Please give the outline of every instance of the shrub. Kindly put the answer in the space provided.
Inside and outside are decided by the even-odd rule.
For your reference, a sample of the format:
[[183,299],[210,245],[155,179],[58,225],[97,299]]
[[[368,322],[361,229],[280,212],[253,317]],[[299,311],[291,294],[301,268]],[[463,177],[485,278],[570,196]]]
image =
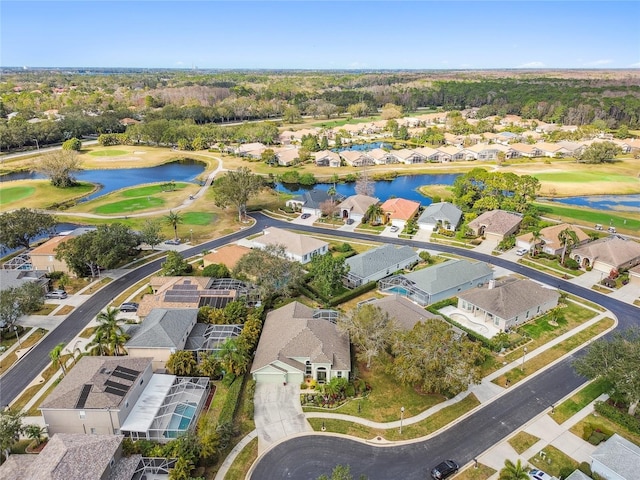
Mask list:
[[640,434],[640,420],[620,410],[611,404],[603,402],[596,402],[593,407],[597,413],[622,426],[631,432],[636,434]]
[[201,274],[206,277],[219,278],[226,278],[230,276],[229,269],[223,264],[211,264],[204,268]]
[[82,147],[82,145],[81,141],[77,138],[74,137],[70,139],[63,142],[62,147],[63,150],[67,150],[80,151]]
[[347,244],[346,242],[341,244],[334,247],[334,250],[337,252],[347,253],[353,251],[353,247],[348,243]]
[[[223,424],[232,423],[239,403],[239,399],[244,381],[244,377],[236,377],[229,386],[228,392],[221,410],[218,421],[219,424]],[[230,376],[229,374],[225,378]]]
[[580,471],[588,476],[592,476],[592,472],[590,466],[591,465],[587,462],[581,462],[578,468]]
[[370,282],[354,289],[346,292],[331,299],[329,303],[330,306],[335,306],[350,300],[362,294],[370,291],[375,289],[378,283],[374,281],[375,282]]
[[571,258],[566,258],[565,261],[565,267],[566,267],[572,270],[578,270],[580,266],[578,262],[575,259]]

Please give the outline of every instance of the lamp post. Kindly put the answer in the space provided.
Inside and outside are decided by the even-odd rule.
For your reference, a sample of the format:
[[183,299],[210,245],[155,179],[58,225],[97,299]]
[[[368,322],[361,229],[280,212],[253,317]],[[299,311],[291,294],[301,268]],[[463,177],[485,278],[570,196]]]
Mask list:
[[524,373],[524,369],[525,359],[527,351],[527,346],[523,347],[522,365],[522,370]]
[[16,335],[17,340],[20,348],[21,348],[21,343],[18,332],[18,327],[14,325],[14,331]]
[[400,426],[399,433],[402,434],[403,414],[404,415],[405,408],[403,407],[401,407],[400,412],[401,413],[400,418]]
[[190,229],[190,243],[193,243],[193,229]]

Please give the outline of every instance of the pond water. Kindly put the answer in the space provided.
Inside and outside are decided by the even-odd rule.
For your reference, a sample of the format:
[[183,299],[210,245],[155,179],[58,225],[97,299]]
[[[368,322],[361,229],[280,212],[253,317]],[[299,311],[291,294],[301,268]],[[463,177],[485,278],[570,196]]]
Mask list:
[[[81,170],[76,175],[77,181],[89,182],[101,185],[100,189],[82,200],[91,200],[120,189],[134,186],[145,183],[167,182],[172,180],[178,182],[195,182],[197,178],[205,169],[205,163],[194,160],[184,159],[152,167],[125,169]],[[26,171],[22,172],[13,172],[6,175],[0,176],[0,183],[24,179],[42,179],[46,177],[39,173]]]
[[568,197],[564,198],[546,199],[548,200],[573,206],[582,206],[594,209],[603,210],[640,212],[640,194],[632,195],[606,195],[584,196]]
[[392,149],[393,145],[389,143],[381,142],[374,142],[370,143],[360,144],[351,145],[336,149],[332,150],[336,152],[353,150],[351,151],[367,151],[372,150],[377,148],[388,149]]
[[[417,201],[426,206],[431,203],[431,199],[420,194],[417,190],[420,186],[438,184],[451,185],[460,174],[420,174],[422,175],[400,176],[391,181],[376,181],[372,182],[374,186],[374,195],[382,201],[392,197],[400,197],[411,200]],[[293,184],[285,184],[279,183],[275,186],[277,191],[294,194],[299,194],[306,190],[318,189],[323,190],[328,190],[333,184],[319,184],[312,186],[304,186]],[[336,189],[339,194],[346,196],[350,196],[355,194],[355,182],[353,183],[344,183],[336,184]]]
[[[36,237],[31,240],[31,243],[34,243],[40,240],[51,237],[55,236],[63,232],[71,231],[84,225],[62,222],[64,223],[59,223],[54,226],[53,231],[49,234],[45,233]],[[11,254],[23,248],[10,249],[1,244],[0,245],[0,256],[3,257]]]

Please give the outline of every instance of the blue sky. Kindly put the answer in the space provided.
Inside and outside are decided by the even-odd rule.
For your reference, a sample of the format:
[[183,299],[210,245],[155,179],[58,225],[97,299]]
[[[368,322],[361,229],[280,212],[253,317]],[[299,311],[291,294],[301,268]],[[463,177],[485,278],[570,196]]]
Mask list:
[[640,68],[640,1],[579,1],[552,2],[500,1],[347,1],[335,2],[301,1],[294,2],[274,1],[179,1],[93,1],[45,2],[1,0],[0,5],[0,66],[84,67],[241,68],[367,69],[532,68]]

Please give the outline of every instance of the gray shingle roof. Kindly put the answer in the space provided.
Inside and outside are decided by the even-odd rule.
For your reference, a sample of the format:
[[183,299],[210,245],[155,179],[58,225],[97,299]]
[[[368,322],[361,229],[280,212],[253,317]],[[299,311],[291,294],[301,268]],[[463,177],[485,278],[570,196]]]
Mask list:
[[607,441],[602,444],[591,454],[591,458],[599,462],[626,480],[630,480],[637,479],[640,468],[640,447],[617,434],[613,434]]
[[492,270],[485,262],[472,262],[465,260],[449,260],[445,262],[404,275],[405,278],[412,281],[422,290],[428,293],[433,294],[445,291],[460,285],[477,280],[487,275],[492,275]]
[[332,363],[332,369],[341,370],[350,370],[350,349],[348,336],[339,333],[335,324],[325,319],[312,319],[313,309],[297,302],[293,302],[285,306],[270,312],[266,318],[251,370],[252,373],[262,368],[277,360],[284,362],[296,368],[304,370],[304,365],[293,359],[299,357],[305,358],[309,356],[311,363]]
[[496,282],[494,287],[490,289],[486,286],[474,288],[465,292],[460,293],[458,297],[467,301],[494,315],[504,319],[510,319],[537,306],[553,300],[558,300],[560,296],[556,290],[543,287],[539,284],[527,279],[519,279],[512,276],[502,281]]
[[417,223],[422,223],[437,224],[438,220],[444,223],[448,221],[452,226],[457,226],[462,216],[462,212],[459,208],[448,202],[441,202],[437,203],[433,203],[427,207],[419,218]]
[[174,348],[182,348],[186,336],[190,333],[191,327],[197,320],[198,309],[171,309],[157,308],[152,310],[142,323],[127,326],[126,332],[130,335],[130,339],[126,342],[126,347]]
[[[321,204],[331,199],[331,197],[326,190],[314,189],[310,191],[306,191],[293,200],[303,202],[303,206],[307,208],[316,209],[320,208]],[[342,201],[344,197],[340,194],[336,194],[334,197],[337,202]]]
[[579,470],[576,470],[570,474],[565,480],[592,480],[592,478]]
[[443,320],[440,316],[435,315],[407,299],[399,295],[390,295],[371,302],[369,304],[379,308],[384,312],[388,313],[390,318],[396,321],[397,325],[404,330],[409,330],[413,328],[416,323],[429,319],[436,319]]
[[34,281],[46,284],[49,280],[45,278],[47,271],[43,270],[10,270],[0,269],[0,290],[8,289],[12,287],[19,287],[30,281]]
[[413,249],[407,246],[402,246],[398,248],[389,244],[381,246],[349,258],[345,262],[349,267],[349,272],[363,279],[383,270],[391,269],[391,273],[396,269],[395,265],[411,260],[417,262],[419,261],[419,257]]
[[572,257],[578,255],[583,258],[586,257],[593,259],[594,262],[599,261],[611,266],[617,267],[633,261],[640,257],[640,243],[615,236],[609,236],[593,241],[574,249],[571,254]]

